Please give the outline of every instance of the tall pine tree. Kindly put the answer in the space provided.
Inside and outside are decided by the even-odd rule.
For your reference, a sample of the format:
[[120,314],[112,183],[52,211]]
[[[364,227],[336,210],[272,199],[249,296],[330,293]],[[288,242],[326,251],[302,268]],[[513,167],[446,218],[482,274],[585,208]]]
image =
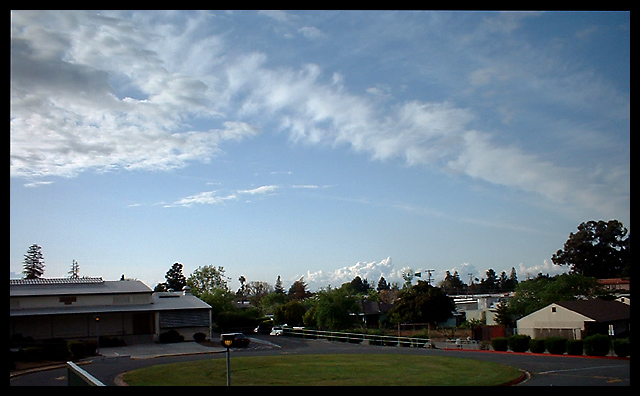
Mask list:
[[26,253],[23,268],[23,273],[26,279],[36,279],[40,278],[43,274],[45,265],[43,256],[41,250],[41,246],[34,244],[29,247],[27,254]]

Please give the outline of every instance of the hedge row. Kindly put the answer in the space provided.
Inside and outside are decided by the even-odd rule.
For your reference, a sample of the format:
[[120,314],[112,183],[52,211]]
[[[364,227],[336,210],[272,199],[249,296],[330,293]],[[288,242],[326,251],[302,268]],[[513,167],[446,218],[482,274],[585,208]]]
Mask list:
[[529,350],[533,353],[543,353],[547,351],[551,354],[555,354],[582,355],[583,353],[589,356],[604,356],[608,354],[612,346],[615,354],[621,357],[625,357],[630,355],[630,339],[615,339],[612,344],[609,337],[605,335],[597,334],[585,338],[582,340],[570,340],[560,337],[549,337],[545,339],[532,339],[527,335],[515,335],[508,337],[496,337],[491,340],[491,345],[494,351],[505,351],[510,350],[516,352],[525,352]]

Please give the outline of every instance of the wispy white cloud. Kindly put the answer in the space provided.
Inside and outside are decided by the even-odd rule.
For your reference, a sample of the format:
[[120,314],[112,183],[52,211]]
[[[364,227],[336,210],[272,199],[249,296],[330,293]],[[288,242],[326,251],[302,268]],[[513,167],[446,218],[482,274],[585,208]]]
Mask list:
[[253,189],[245,190],[238,190],[239,195],[240,194],[247,194],[251,195],[262,194],[270,194],[275,192],[279,187],[280,186],[274,185],[266,185],[264,186],[258,187]]
[[54,183],[51,181],[34,181],[36,182],[32,182],[26,183],[25,182],[24,187],[29,188],[33,188],[45,185],[48,185]]
[[243,195],[270,195],[275,193],[279,186],[273,185],[265,185],[254,189],[238,190],[232,193],[222,194],[218,191],[206,191],[180,199],[170,204],[163,205],[166,207],[174,207],[179,206],[186,207],[190,207],[196,204],[205,205],[216,205],[225,203],[227,201],[234,201],[239,199]]
[[[555,204],[568,204],[609,214],[612,206],[628,205],[629,182],[622,177],[612,180],[584,169],[584,164],[572,165],[523,148],[514,141],[478,128],[480,106],[464,107],[449,99],[393,101],[389,86],[376,85],[361,95],[347,88],[344,76],[312,62],[298,67],[271,67],[268,53],[231,46],[224,34],[202,37],[197,33],[211,23],[206,14],[197,13],[174,24],[152,23],[147,14],[130,18],[73,12],[18,12],[12,13],[11,78],[11,175],[25,177],[74,176],[88,169],[168,170],[183,167],[191,161],[207,162],[222,150],[221,145],[255,136],[260,131],[252,125],[274,125],[289,134],[290,141],[309,145],[346,146],[377,161],[401,161],[411,166],[425,166],[536,194]],[[474,66],[460,72],[468,78],[457,78],[456,86],[467,86],[457,96],[475,105],[479,99],[471,100],[464,94],[472,92],[485,100],[501,92],[508,102],[494,101],[503,119],[514,123],[514,94],[527,106],[528,100],[562,105],[579,113],[594,110],[593,98],[604,98],[612,118],[629,118],[629,99],[588,70],[562,71],[562,65],[529,46],[517,54],[532,53],[522,60],[500,53],[499,62],[477,51],[467,56]],[[487,14],[483,21],[446,41],[460,51],[488,42],[497,35],[508,38],[508,48],[519,49],[515,33],[525,18],[535,18],[538,14]],[[261,14],[298,29],[301,34],[316,37],[323,33],[304,22],[294,13],[266,11]],[[204,129],[190,127],[194,118],[203,118],[217,127]],[[222,198],[212,194],[191,199],[213,203]],[[276,187],[264,186],[245,194],[272,193]],[[431,22],[440,27],[447,15],[433,15]],[[524,62],[537,55],[535,66]],[[407,39],[397,33],[395,40]],[[392,15],[378,14],[388,20]]]
[[229,200],[235,200],[239,197],[235,194],[223,195],[224,196],[218,195],[216,191],[209,191],[205,192],[202,192],[198,194],[186,197],[176,201],[170,205],[165,205],[165,207],[172,207],[177,206],[190,207],[195,204],[203,204],[212,205],[221,204]]

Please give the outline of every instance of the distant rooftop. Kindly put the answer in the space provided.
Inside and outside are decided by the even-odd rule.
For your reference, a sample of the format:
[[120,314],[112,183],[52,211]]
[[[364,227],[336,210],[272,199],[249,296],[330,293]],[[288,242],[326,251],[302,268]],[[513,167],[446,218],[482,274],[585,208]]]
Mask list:
[[10,286],[25,285],[44,285],[67,284],[95,284],[104,283],[103,277],[83,277],[81,278],[47,278],[25,279],[10,279]]
[[153,291],[145,284],[141,281],[135,280],[104,281],[102,277],[84,277],[80,278],[50,278],[28,279],[10,279],[10,297],[27,296],[62,295],[70,294],[74,295],[87,294],[96,294],[147,293],[151,294]]

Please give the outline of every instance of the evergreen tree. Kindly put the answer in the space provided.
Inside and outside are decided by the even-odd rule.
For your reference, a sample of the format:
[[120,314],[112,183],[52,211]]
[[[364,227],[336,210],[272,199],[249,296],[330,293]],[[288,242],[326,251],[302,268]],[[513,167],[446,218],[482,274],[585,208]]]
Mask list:
[[390,289],[390,285],[387,282],[383,276],[381,276],[376,289],[379,292],[383,290],[388,290]]
[[68,273],[70,278],[79,278],[79,265],[77,261],[73,260],[72,259],[72,264],[71,269]]
[[34,244],[29,247],[29,248],[24,260],[23,273],[25,275],[25,279],[36,279],[40,278],[43,274],[45,265],[40,245]]
[[444,280],[439,284],[444,290],[447,294],[458,294],[466,290],[467,286],[462,281],[459,276],[458,272],[455,269],[453,275],[448,271],[446,271]]
[[293,283],[288,292],[289,297],[294,300],[302,300],[313,295],[307,289],[307,284],[303,281],[303,277]]
[[285,294],[284,287],[283,289],[281,278],[279,274],[275,283],[274,292],[278,294]]
[[174,291],[178,291],[182,290],[185,285],[187,284],[185,276],[183,274],[183,264],[175,262],[172,266],[167,272],[165,276],[167,289],[173,289]]

